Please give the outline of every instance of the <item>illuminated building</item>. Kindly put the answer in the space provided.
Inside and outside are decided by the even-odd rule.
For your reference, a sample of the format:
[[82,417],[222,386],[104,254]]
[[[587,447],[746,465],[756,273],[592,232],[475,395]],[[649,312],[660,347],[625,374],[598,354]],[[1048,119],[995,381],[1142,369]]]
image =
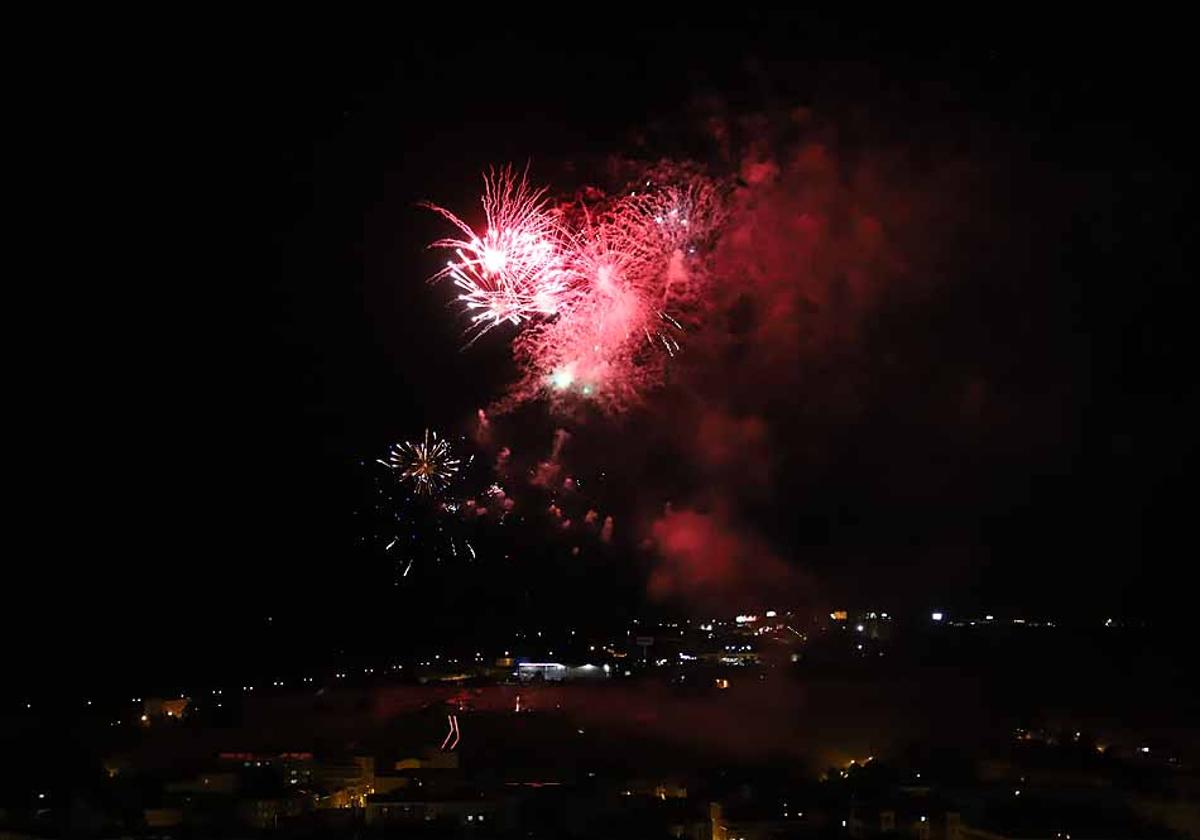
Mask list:
[[365,807],[364,822],[369,825],[422,825],[433,823],[442,825],[477,826],[483,831],[496,824],[498,819],[498,808],[495,802],[485,798],[482,793],[471,791],[456,791],[441,795],[418,793],[410,790],[384,794],[378,794],[369,798]]
[[347,761],[321,762],[316,769],[315,775],[319,784],[329,793],[318,801],[318,808],[337,808],[364,807],[367,796],[374,792],[376,779],[374,758],[369,756],[356,756]]
[[240,802],[238,810],[242,822],[256,829],[273,829],[279,827],[280,820],[297,817],[306,810],[307,798],[297,792],[274,797],[249,798]]
[[523,683],[538,680],[550,682],[557,682],[565,680],[568,668],[561,663],[549,662],[519,662],[518,667],[518,677]]
[[517,676],[520,681],[525,682],[539,681],[554,682],[601,679],[608,678],[609,672],[603,667],[588,663],[577,666],[570,666],[556,662],[537,662],[519,661],[517,667]]

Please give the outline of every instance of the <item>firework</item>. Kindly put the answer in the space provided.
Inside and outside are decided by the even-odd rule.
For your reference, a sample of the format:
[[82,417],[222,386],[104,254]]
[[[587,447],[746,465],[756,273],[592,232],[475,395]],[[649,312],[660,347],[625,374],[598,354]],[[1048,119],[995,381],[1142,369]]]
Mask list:
[[482,527],[494,521],[501,523],[512,504],[497,483],[484,491],[494,507],[483,507],[477,515],[472,489],[494,479],[489,464],[475,456],[465,435],[453,450],[439,434],[428,429],[420,439],[392,445],[387,458],[361,462],[370,469],[364,487],[371,488],[355,515],[361,517],[360,543],[374,546],[393,569],[392,581],[397,587],[413,572],[435,565],[474,562],[486,556],[485,546],[475,541]]
[[393,445],[386,461],[380,460],[381,464],[397,472],[400,480],[411,484],[415,493],[428,496],[440,492],[452,481],[459,469],[460,461],[454,457],[447,441],[438,437],[437,433],[426,430],[424,437],[421,441],[404,442]]
[[463,237],[438,240],[431,247],[451,250],[455,256],[433,279],[452,278],[479,334],[505,321],[520,328],[513,340],[514,355],[524,374],[512,394],[498,405],[503,409],[532,398],[548,397],[555,401],[584,398],[606,410],[621,411],[638,402],[648,390],[663,381],[667,360],[681,352],[685,324],[694,320],[703,303],[703,253],[723,219],[722,195],[716,184],[693,168],[663,163],[641,171],[636,181],[613,197],[594,190],[551,211],[545,190],[534,189],[509,167],[485,176],[482,201],[487,230],[481,235],[448,210],[429,205],[460,230]]
[[581,396],[610,411],[628,408],[664,376],[665,356],[674,357],[681,349],[682,322],[666,309],[678,310],[694,299],[695,271],[689,272],[686,258],[676,249],[668,248],[646,206],[620,197],[595,216],[584,208],[568,261],[575,283],[570,304],[557,319],[531,326],[515,339],[515,353],[526,370],[526,392],[542,393],[557,401]]
[[[441,581],[499,557],[509,559],[505,549],[528,535],[528,528],[537,525],[555,537],[557,546],[567,548],[585,538],[598,545],[611,541],[612,529],[588,489],[603,484],[603,472],[596,479],[573,471],[564,478],[564,460],[569,454],[571,434],[561,427],[555,431],[547,451],[515,458],[510,451],[496,461],[473,449],[465,434],[452,453],[432,430],[419,439],[393,446],[390,459],[363,459],[365,495],[355,513],[360,528],[358,542],[378,556],[381,570],[395,587],[421,586],[423,581]],[[418,475],[438,470],[425,464],[461,460],[460,464],[445,469],[448,479],[424,492]]]
[[724,218],[724,207],[718,187],[709,179],[691,169],[661,164],[648,172],[644,181],[630,189],[622,201],[628,218],[643,246],[669,256],[677,250],[691,257],[697,253]]
[[486,228],[480,235],[451,211],[435,205],[426,205],[457,227],[462,237],[437,239],[430,247],[452,251],[454,256],[431,280],[450,278],[460,291],[458,298],[470,315],[474,326],[480,334],[506,321],[517,326],[527,319],[552,316],[558,313],[573,290],[572,276],[565,266],[562,245],[563,234],[548,210],[545,190],[532,188],[523,175],[518,177],[510,167],[485,175],[482,201]]

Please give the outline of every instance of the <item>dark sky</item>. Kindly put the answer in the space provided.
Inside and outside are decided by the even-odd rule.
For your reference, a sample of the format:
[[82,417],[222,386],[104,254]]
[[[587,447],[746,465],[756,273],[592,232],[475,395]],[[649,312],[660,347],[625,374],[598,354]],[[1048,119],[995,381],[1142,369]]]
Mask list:
[[[841,432],[817,504],[794,504],[817,478],[787,479],[747,519],[828,597],[887,596],[918,608],[934,597],[949,603],[1083,614],[1177,608],[1193,544],[1188,522],[1195,400],[1187,250],[1194,239],[1185,44],[1149,24],[977,20],[834,22],[804,18],[718,17],[698,11],[660,20],[613,20],[574,30],[564,17],[545,29],[503,22],[196,24],[169,26],[149,42],[125,35],[55,39],[27,65],[9,116],[23,143],[8,159],[18,254],[9,269],[12,453],[6,623],[25,640],[22,666],[66,656],[149,663],[171,648],[209,656],[270,613],[329,628],[367,602],[376,616],[392,608],[373,591],[371,559],[352,550],[361,471],[391,437],[454,424],[496,396],[510,372],[502,340],[466,350],[446,292],[423,283],[433,263],[422,246],[441,231],[417,201],[468,207],[484,166],[529,161],[547,180],[617,154],[692,155],[698,118],[715,108],[734,119],[807,106],[857,150],[903,146],[967,160],[996,190],[965,202],[972,225],[940,266],[960,282],[901,313],[901,355],[918,366],[889,396],[911,428],[902,429],[879,403]],[[912,385],[966,358],[1022,418],[1044,403],[1052,414],[985,452],[966,442],[943,450],[964,464],[964,497],[936,493],[901,506],[874,487],[942,433],[923,428]]]

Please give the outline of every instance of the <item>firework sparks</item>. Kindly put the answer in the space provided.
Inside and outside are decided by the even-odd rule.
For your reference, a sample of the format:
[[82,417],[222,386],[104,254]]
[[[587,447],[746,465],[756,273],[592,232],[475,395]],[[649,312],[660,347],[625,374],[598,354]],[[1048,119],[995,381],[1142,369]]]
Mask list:
[[510,405],[541,396],[556,401],[584,398],[607,410],[622,410],[639,401],[645,392],[663,380],[667,361],[682,352],[681,337],[703,301],[703,264],[698,252],[707,245],[724,217],[719,187],[694,169],[663,163],[644,171],[634,184],[613,197],[594,191],[551,212],[545,190],[536,190],[510,168],[487,174],[482,201],[487,229],[481,236],[448,210],[429,205],[463,232],[461,238],[439,240],[431,247],[451,249],[456,257],[433,279],[452,278],[479,334],[505,321],[520,328],[512,348],[524,375],[506,403]]
[[449,210],[431,204],[425,205],[453,224],[462,233],[460,238],[443,238],[432,243],[431,248],[450,250],[454,256],[431,280],[450,278],[460,290],[459,297],[479,334],[505,322],[518,325],[527,319],[552,316],[560,311],[573,289],[572,276],[564,264],[561,231],[548,210],[545,190],[532,188],[523,175],[518,177],[510,167],[484,176],[484,194],[482,198],[486,226],[482,236]]
[[453,479],[459,470],[460,460],[454,457],[447,441],[438,437],[437,433],[426,430],[424,437],[421,441],[402,442],[393,446],[386,461],[380,460],[381,464],[397,472],[401,481],[410,482],[416,494],[433,495],[443,490]]
[[[372,548],[393,587],[421,586],[430,581],[443,581],[498,558],[510,559],[504,549],[523,538],[530,526],[544,529],[557,547],[566,550],[585,539],[599,546],[612,540],[612,517],[604,515],[589,488],[602,486],[605,474],[565,473],[564,459],[570,457],[571,432],[558,427],[544,452],[529,451],[527,458],[509,454],[495,462],[478,451],[471,455],[469,436],[462,436],[452,455],[442,439],[431,430],[415,441],[394,445],[390,461],[362,459],[359,463],[369,481],[363,507],[355,511],[363,529],[358,541]],[[420,490],[420,463],[443,458],[461,461],[449,481],[438,489]],[[516,526],[518,534],[506,533]]]

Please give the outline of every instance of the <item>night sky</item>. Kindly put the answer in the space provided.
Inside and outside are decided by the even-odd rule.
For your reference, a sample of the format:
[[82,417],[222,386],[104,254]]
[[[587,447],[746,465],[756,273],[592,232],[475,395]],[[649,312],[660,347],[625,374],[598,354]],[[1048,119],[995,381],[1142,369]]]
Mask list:
[[[150,44],[67,38],[43,56],[11,111],[25,142],[9,160],[18,253],[10,268],[11,474],[6,631],[21,642],[14,667],[47,677],[59,661],[153,673],[166,658],[211,663],[262,631],[266,616],[325,641],[344,641],[345,618],[368,615],[373,627],[438,610],[469,626],[487,599],[391,589],[385,562],[359,544],[364,468],[391,441],[433,426],[458,431],[515,376],[501,334],[467,348],[449,289],[425,284],[437,261],[423,246],[444,231],[418,201],[469,209],[487,165],[530,162],[533,177],[565,192],[589,182],[615,157],[717,160],[712,125],[734,126],[733,169],[752,152],[779,160],[819,139],[840,186],[867,170],[879,176],[857,194],[898,237],[904,286],[880,274],[867,309],[817,309],[801,351],[762,344],[746,358],[715,354],[687,404],[667,394],[649,410],[617,422],[539,417],[511,428],[513,442],[546,448],[555,427],[569,426],[581,468],[595,468],[595,449],[637,441],[612,478],[626,499],[625,534],[596,565],[537,580],[546,597],[626,598],[614,611],[660,603],[644,549],[663,503],[730,513],[729,533],[787,579],[798,603],[994,609],[1088,619],[1110,614],[1164,618],[1188,602],[1181,585],[1194,552],[1188,492],[1196,405],[1187,255],[1197,231],[1189,194],[1195,137],[1188,132],[1187,55],[1178,36],[1144,26],[1016,21],[836,23],[809,19],[691,16],[535,28],[410,21],[404,27],[285,25],[170,31]],[[750,451],[769,477],[745,487],[719,456],[670,459],[655,447],[711,409],[716,422],[762,422],[768,446]],[[723,301],[720,338],[769,326],[753,299]],[[477,573],[531,598],[519,567]],[[783,127],[799,107],[812,116],[808,134]],[[539,531],[513,538],[537,553]]]

